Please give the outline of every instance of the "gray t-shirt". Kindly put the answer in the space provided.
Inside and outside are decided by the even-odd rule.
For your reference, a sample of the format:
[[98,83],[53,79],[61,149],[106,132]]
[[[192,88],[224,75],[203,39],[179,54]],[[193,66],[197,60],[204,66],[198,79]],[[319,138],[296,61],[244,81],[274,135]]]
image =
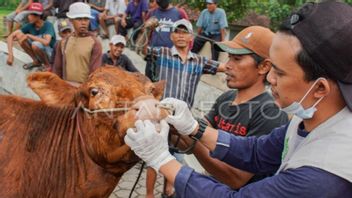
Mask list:
[[196,26],[202,28],[203,32],[211,34],[220,34],[220,29],[223,29],[229,26],[228,25],[226,14],[224,10],[220,8],[218,8],[212,13],[211,13],[206,9],[202,11],[197,22]]

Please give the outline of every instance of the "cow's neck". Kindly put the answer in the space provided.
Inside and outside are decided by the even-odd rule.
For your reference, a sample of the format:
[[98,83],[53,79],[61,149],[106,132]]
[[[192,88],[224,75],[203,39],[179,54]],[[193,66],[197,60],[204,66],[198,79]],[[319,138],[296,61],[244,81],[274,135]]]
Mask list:
[[[8,167],[1,167],[5,170],[11,167],[16,167],[11,173],[11,180],[7,179],[7,183],[19,182],[16,189],[16,197],[36,197],[40,194],[44,196],[63,197],[107,197],[114,189],[120,177],[119,175],[113,174],[94,162],[83,145],[82,140],[77,131],[77,125],[76,120],[72,118],[74,114],[74,109],[66,109],[49,107],[39,106],[29,110],[23,106],[19,106],[23,109],[18,109],[15,122],[5,122],[1,123],[1,128],[8,128],[6,141],[17,145],[7,147],[2,152],[10,153],[13,155],[8,160]],[[21,126],[26,126],[25,131]],[[86,144],[91,144],[89,140]],[[17,123],[17,125],[10,124]]]
[[82,140],[82,146],[86,149],[84,149],[92,160],[107,171],[119,177],[136,163],[138,159],[130,149],[123,141],[123,135],[117,131],[122,127],[117,125],[117,120],[109,118],[105,115],[107,119],[103,119],[98,115],[92,116],[82,112],[80,112],[77,117],[76,123],[77,131],[80,136]]

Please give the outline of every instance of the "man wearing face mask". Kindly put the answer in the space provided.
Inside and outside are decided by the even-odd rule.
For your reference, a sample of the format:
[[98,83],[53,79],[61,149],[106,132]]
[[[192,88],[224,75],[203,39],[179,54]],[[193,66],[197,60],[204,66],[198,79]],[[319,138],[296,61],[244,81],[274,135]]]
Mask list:
[[352,43],[350,36],[352,32],[352,7],[342,2],[327,1],[320,3],[308,3],[297,12],[292,14],[279,28],[273,40],[270,50],[270,58],[273,64],[267,78],[272,86],[272,93],[277,103],[286,111],[295,114],[289,124],[275,129],[268,135],[259,138],[253,137],[239,138],[222,131],[209,128],[205,122],[196,122],[185,104],[175,99],[165,99],[162,103],[171,103],[175,108],[175,114],[167,117],[167,122],[171,124],[183,135],[189,135],[197,140],[211,151],[211,156],[237,168],[254,173],[276,173],[275,175],[244,187],[239,191],[235,191],[209,177],[200,175],[190,168],[180,165],[163,146],[168,144],[164,137],[164,131],[168,129],[168,125],[161,125],[162,134],[157,133],[154,126],[148,121],[136,121],[137,131],[129,129],[125,138],[126,143],[131,147],[134,152],[151,166],[162,173],[169,181],[173,182],[178,197],[321,197],[352,197],[352,132],[352,58],[350,54]]

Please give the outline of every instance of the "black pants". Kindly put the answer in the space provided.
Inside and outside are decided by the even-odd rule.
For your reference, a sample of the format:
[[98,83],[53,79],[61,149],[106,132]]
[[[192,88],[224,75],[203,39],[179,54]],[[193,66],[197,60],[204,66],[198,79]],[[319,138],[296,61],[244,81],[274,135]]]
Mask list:
[[144,60],[146,61],[145,74],[152,82],[156,82],[159,81],[159,74],[160,70],[157,65],[156,62],[156,57],[151,57],[154,55],[148,54],[147,54]]
[[[199,52],[202,48],[204,45],[208,40],[205,39],[200,37],[196,37],[195,41],[194,42],[193,47],[191,51],[194,53],[199,53]],[[212,60],[216,60],[217,61],[219,56],[219,52],[214,49],[214,44],[211,40],[210,42],[211,44],[211,48]],[[204,37],[217,41],[220,41],[221,39],[221,34],[213,35],[206,35],[202,33],[201,36]]]
[[[126,36],[127,34],[128,29],[133,28],[134,30],[141,26],[143,23],[142,21],[138,21],[134,23],[131,18],[127,19],[126,20],[126,25],[127,23],[126,27],[122,27],[121,22],[121,21],[119,22],[118,29],[118,34],[123,35],[121,36]],[[135,32],[132,39],[134,40],[132,41],[136,41],[137,37],[138,37],[139,31],[137,32]]]

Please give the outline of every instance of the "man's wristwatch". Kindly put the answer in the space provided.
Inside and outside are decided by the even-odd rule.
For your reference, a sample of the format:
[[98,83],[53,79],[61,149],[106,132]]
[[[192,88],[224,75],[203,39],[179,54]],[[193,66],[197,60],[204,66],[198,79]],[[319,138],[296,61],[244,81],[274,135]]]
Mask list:
[[197,119],[199,126],[196,134],[194,135],[188,135],[193,139],[194,139],[198,141],[202,137],[205,130],[208,125],[208,123],[205,119],[199,118],[201,119]]

